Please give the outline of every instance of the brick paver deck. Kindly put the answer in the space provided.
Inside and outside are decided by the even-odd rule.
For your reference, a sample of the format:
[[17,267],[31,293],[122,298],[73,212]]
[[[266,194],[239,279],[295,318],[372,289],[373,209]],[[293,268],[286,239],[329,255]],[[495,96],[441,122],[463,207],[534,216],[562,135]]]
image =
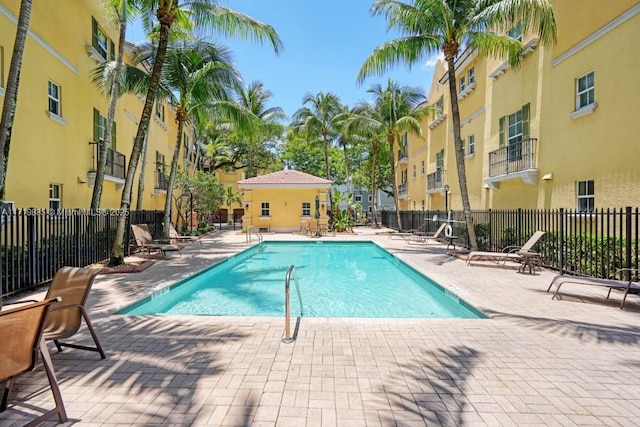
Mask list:
[[[222,231],[183,251],[183,256],[160,261],[142,273],[98,276],[90,297],[90,313],[108,359],[102,361],[97,354],[73,349],[58,353],[50,346],[71,426],[187,426],[409,426],[640,425],[640,297],[631,295],[624,310],[617,309],[620,295],[605,303],[605,290],[567,285],[566,292],[575,294],[554,302],[545,291],[555,273],[544,271],[538,275],[518,274],[513,266],[466,266],[464,261],[445,254],[445,244],[409,245],[363,228],[354,236],[322,237],[326,239],[362,239],[375,241],[485,313],[490,319],[476,320],[438,319],[359,319],[303,318],[295,344],[282,344],[283,318],[130,316],[110,315],[115,309],[248,247],[244,235]],[[23,425],[35,411],[52,408],[53,402],[42,367],[17,379],[8,411],[0,414],[0,426]],[[294,235],[266,235],[265,240],[308,238]]]

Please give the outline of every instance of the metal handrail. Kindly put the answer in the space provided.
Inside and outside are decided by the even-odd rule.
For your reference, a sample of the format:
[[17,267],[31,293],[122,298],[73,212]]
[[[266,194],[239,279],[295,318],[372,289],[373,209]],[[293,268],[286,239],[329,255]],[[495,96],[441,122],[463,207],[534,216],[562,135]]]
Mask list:
[[259,231],[255,226],[248,226],[246,232],[245,237],[245,241],[248,243],[252,240],[251,234],[255,234],[258,239],[258,243],[260,246],[263,242],[263,237]]
[[303,315],[303,305],[296,271],[295,270],[295,266],[291,265],[288,269],[285,278],[285,334],[281,341],[284,343],[292,343],[297,335],[297,325],[296,328],[296,332],[293,337],[291,336],[290,325],[290,280],[292,273],[295,283],[298,297],[300,305],[300,317],[304,316]]

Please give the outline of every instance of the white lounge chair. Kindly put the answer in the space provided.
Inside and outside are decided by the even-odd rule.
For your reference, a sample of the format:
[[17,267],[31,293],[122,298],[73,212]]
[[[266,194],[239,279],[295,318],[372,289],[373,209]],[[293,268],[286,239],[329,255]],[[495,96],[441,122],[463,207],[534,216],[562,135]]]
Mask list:
[[407,244],[414,242],[427,244],[429,239],[437,239],[440,235],[445,229],[448,224],[443,222],[438,229],[434,232],[430,233],[416,232],[408,236],[406,240]]
[[[630,290],[640,290],[640,283],[633,281],[634,277],[637,281],[640,274],[640,270],[632,268],[623,268],[617,270],[611,279],[607,279],[587,277],[560,275],[555,276],[552,281],[547,290],[548,293],[554,285],[557,287],[551,299],[555,299],[560,297],[560,289],[563,284],[569,283],[574,284],[596,286],[608,288],[606,299],[609,299],[612,289],[620,289],[625,291],[620,307],[622,309],[626,301],[627,296]],[[624,279],[624,273],[628,274],[628,280]],[[616,279],[619,275],[620,279]]]
[[520,261],[523,259],[523,254],[530,255],[526,258],[531,261],[534,255],[540,257],[536,252],[532,251],[532,248],[545,233],[544,231],[536,231],[523,246],[509,246],[504,248],[502,252],[476,251],[470,252],[467,256],[467,265],[471,265],[472,260],[480,258],[487,258],[498,262],[502,261],[504,265],[507,260]]

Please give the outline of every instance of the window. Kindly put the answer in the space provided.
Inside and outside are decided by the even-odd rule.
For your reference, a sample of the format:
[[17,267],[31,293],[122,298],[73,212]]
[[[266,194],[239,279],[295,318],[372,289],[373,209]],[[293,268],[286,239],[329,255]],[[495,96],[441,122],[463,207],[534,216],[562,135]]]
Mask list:
[[358,203],[362,202],[362,195],[359,194],[354,196],[354,201]]
[[372,202],[372,195],[369,195],[368,198],[368,202]]
[[463,75],[460,79],[459,88],[459,92],[463,92],[465,90],[466,86],[466,77],[464,76]]
[[423,211],[425,210],[425,200],[422,200],[421,202],[421,206]]
[[475,83],[475,72],[474,67],[473,67],[469,69],[468,74],[468,84],[471,85]]
[[416,165],[413,165],[413,178],[416,178]]
[[517,40],[522,41],[522,26],[521,22],[519,22],[511,29],[510,29],[508,33],[509,37],[513,38]]
[[435,107],[437,111],[438,115],[442,115],[444,112],[444,102],[443,97],[439,97],[441,98],[436,102]]
[[474,135],[470,135],[468,139],[468,146],[467,155],[473,155],[475,152],[475,139]]
[[594,77],[594,72],[591,72],[577,79],[576,84],[576,108],[577,110],[590,105],[594,104],[595,100]]
[[48,111],[58,116],[61,116],[60,99],[60,86],[50,80],[48,83]]
[[424,159],[421,163],[421,175],[424,175],[425,173],[425,164]]
[[520,160],[522,151],[522,141],[530,139],[529,132],[530,104],[526,104],[519,110],[507,116],[504,116],[499,119],[499,141],[500,147],[504,147],[506,141],[507,149],[507,156],[510,161]]
[[50,210],[57,211],[61,209],[61,184],[49,184],[49,206]]
[[302,205],[302,216],[311,216],[311,203],[309,202],[303,202]]
[[104,60],[108,60],[113,61],[115,58],[115,46],[113,42],[109,39],[104,31],[100,27],[95,19],[96,18],[92,18],[92,46]]
[[577,210],[580,212],[593,212],[595,207],[594,180],[588,180],[586,181],[579,181],[577,184]]
[[270,216],[270,206],[269,202],[262,202],[261,205],[261,216],[266,217]]
[[[105,132],[106,132],[107,118],[103,116],[98,110],[94,108],[93,113],[93,137],[95,142],[99,142],[104,140]],[[114,121],[112,125],[111,136],[111,140],[110,149],[116,150],[117,135],[116,128],[116,124]]]
[[161,101],[156,101],[156,118],[160,120],[160,121],[164,123],[165,119],[165,113],[164,106]]
[[156,170],[162,173],[164,173],[165,167],[166,166],[165,162],[165,158],[164,154],[160,153],[161,152],[156,151]]
[[401,180],[402,184],[406,184],[408,180],[408,172],[407,170],[403,170],[401,173]]
[[444,149],[437,153],[436,154],[436,169],[438,170],[442,170],[444,165]]

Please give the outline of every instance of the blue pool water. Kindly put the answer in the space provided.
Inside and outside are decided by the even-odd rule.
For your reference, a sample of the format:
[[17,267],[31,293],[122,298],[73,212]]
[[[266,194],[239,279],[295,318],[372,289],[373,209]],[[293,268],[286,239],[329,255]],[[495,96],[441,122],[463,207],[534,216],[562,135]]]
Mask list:
[[[240,316],[284,316],[284,282],[287,269],[294,264],[299,282],[305,317],[413,318],[483,318],[482,314],[375,244],[364,242],[336,242],[315,241],[311,242],[264,242],[260,248],[254,247],[133,305],[121,311],[120,314],[209,315]],[[294,281],[291,279],[291,314],[296,317],[300,312]]]

